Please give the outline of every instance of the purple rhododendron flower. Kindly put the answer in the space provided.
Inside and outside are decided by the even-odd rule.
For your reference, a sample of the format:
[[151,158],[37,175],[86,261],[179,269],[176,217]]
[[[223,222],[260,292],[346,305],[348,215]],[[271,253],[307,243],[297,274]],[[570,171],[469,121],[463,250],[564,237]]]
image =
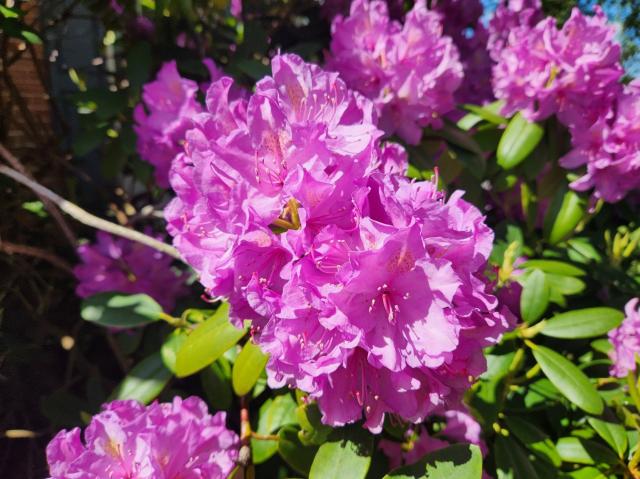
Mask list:
[[[180,77],[175,60],[163,64],[155,80],[143,86],[142,102],[134,109],[135,131],[138,136],[137,149],[142,159],[153,165],[155,169],[154,174],[158,186],[165,188],[169,187],[168,177],[170,166],[175,157],[182,152],[185,132],[192,127],[192,118],[204,109],[197,100],[198,84],[194,81]],[[211,81],[215,81],[222,76],[222,71],[218,69],[214,62],[206,58],[203,63],[211,75]],[[203,85],[205,91],[210,83]]]
[[586,166],[586,173],[571,184],[572,188],[579,191],[594,189],[594,197],[609,202],[619,201],[630,191],[640,188],[640,81],[636,80],[626,87],[609,113],[600,117],[590,128],[572,130],[573,150],[559,160],[563,167],[572,169]]
[[76,294],[83,298],[104,292],[117,292],[130,294],[143,293],[152,297],[167,311],[172,311],[176,300],[187,293],[184,274],[178,274],[171,267],[173,258],[147,246],[98,231],[95,243],[81,245],[77,251],[82,263],[74,267],[74,273],[79,283],[76,289]]
[[610,353],[610,357],[613,363],[610,370],[610,374],[617,377],[626,377],[629,372],[633,372],[637,370],[637,362],[640,357],[640,298],[633,298],[625,305],[625,318],[619,327],[609,332],[609,339],[613,346],[613,350]]
[[458,52],[451,38],[443,35],[443,27],[439,13],[428,10],[424,0],[419,0],[407,14],[403,24],[389,18],[386,3],[380,0],[353,0],[349,17],[337,16],[332,23],[331,52],[327,59],[327,68],[338,72],[348,85],[373,100],[379,113],[381,127],[389,134],[396,133],[408,143],[416,144],[420,141],[423,126],[440,126],[442,116],[454,108],[454,93],[462,82],[463,74]]
[[[540,0],[510,0],[500,2],[496,10],[489,23],[489,35],[487,47],[490,55],[496,62],[500,60],[501,53],[508,43],[512,30],[516,36],[519,32],[526,32],[526,29],[534,27],[544,16],[542,9],[542,5]],[[516,30],[520,27],[526,27],[521,30]]]
[[521,110],[529,120],[542,120],[554,114],[569,128],[581,128],[588,127],[609,110],[611,103],[619,93],[621,88],[620,81],[623,71],[620,61],[621,46],[615,41],[616,29],[607,23],[606,17],[600,8],[596,6],[595,15],[587,17],[575,7],[570,18],[559,31],[555,19],[549,16],[532,27],[523,25],[510,30],[505,47],[499,53],[498,62],[494,69],[494,89],[496,97],[505,101],[504,113],[509,115]]
[[336,73],[326,72],[294,55],[277,55],[272,61],[273,76],[262,79],[250,97],[231,98],[232,79],[224,78],[214,82],[207,94],[207,112],[195,117],[194,128],[187,133],[185,154],[177,158],[171,172],[171,184],[177,195],[165,211],[175,246],[200,275],[200,280],[212,296],[229,299],[231,321],[238,325],[250,318],[253,339],[270,357],[267,369],[270,387],[296,386],[318,402],[325,423],[337,426],[364,418],[366,428],[379,433],[386,413],[394,413],[417,423],[446,405],[458,403],[471,378],[485,371],[482,348],[496,342],[513,317],[499,306],[484,272],[494,237],[480,212],[455,192],[447,201],[431,182],[413,183],[403,176],[407,166],[406,154],[399,145],[381,143],[373,103],[349,89]]
[[205,403],[197,397],[182,399],[176,396],[172,403],[154,403],[146,407],[135,401],[114,401],[103,406],[103,411],[92,418],[83,434],[79,428],[60,431],[47,446],[47,459],[49,466],[50,479],[68,479],[72,478],[93,479],[156,479],[161,478],[226,479],[234,467],[238,454],[239,442],[237,434],[227,429],[225,424],[226,413],[209,414]]

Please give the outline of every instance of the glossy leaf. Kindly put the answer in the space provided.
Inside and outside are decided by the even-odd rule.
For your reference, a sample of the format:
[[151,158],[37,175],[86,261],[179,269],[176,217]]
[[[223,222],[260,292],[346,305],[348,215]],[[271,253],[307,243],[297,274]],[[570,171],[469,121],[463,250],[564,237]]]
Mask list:
[[611,446],[613,450],[617,452],[619,457],[622,458],[628,446],[628,440],[625,428],[620,424],[611,422],[596,418],[591,417],[587,419],[589,423],[600,436]]
[[195,373],[215,361],[238,342],[244,336],[245,331],[235,327],[228,321],[228,304],[224,303],[215,314],[199,325],[187,338],[177,354],[176,361],[176,376],[183,377]]
[[566,276],[583,276],[586,274],[584,270],[571,264],[556,260],[536,259],[532,259],[526,261],[519,266],[521,268],[536,268],[546,273],[549,273]]
[[140,326],[153,322],[159,319],[162,308],[153,298],[144,294],[133,294],[129,295],[112,292],[107,292],[94,295],[83,300],[81,307],[81,317],[85,320],[106,327],[129,328]]
[[546,276],[541,270],[535,269],[523,280],[523,287],[520,300],[521,315],[524,322],[530,323],[539,319],[544,313],[548,307],[550,291]]
[[487,121],[498,125],[507,123],[508,119],[503,116],[499,114],[499,112],[504,104],[505,103],[501,101],[497,101],[485,106],[480,106],[471,104],[467,104],[463,105],[464,109],[473,113],[478,116]]
[[546,321],[541,333],[547,336],[564,339],[577,339],[597,337],[607,333],[610,330],[618,326],[622,321],[625,315],[620,311],[612,308],[604,307],[596,307],[570,311],[555,315],[554,317]]
[[619,461],[615,454],[609,449],[593,441],[576,437],[562,437],[557,442],[556,447],[558,452],[564,461],[587,465],[603,465],[614,464]]
[[534,425],[518,417],[507,417],[505,421],[508,428],[523,444],[535,454],[548,462],[554,466],[559,467],[562,462],[553,442],[548,436]]
[[354,479],[364,479],[368,472],[373,451],[373,438],[370,433],[360,426],[337,429],[330,437],[328,441],[321,445],[313,461],[309,475],[309,479],[345,478]]
[[160,351],[164,365],[171,371],[175,373],[176,358],[178,350],[180,349],[187,337],[182,331],[175,331],[171,334],[170,334],[163,344]]
[[421,460],[414,464],[396,469],[385,476],[383,479],[480,479],[482,476],[482,456],[478,447],[473,445],[463,444],[458,444],[435,451],[424,456]]
[[233,393],[230,380],[231,374],[231,367],[228,360],[225,357],[221,357],[209,366],[202,370],[200,374],[200,378],[201,384],[208,402],[214,409],[221,410],[226,410],[231,406],[233,399]]
[[159,351],[144,359],[129,371],[124,379],[112,394],[112,399],[133,399],[145,404],[149,403],[157,397],[162,391],[172,376],[171,372],[164,364]]
[[571,190],[559,190],[552,202],[545,216],[544,223],[544,230],[545,238],[553,245],[554,245],[567,238],[573,233],[576,227],[585,215],[586,209],[584,201],[576,193]]
[[497,154],[497,161],[500,166],[505,169],[511,169],[517,166],[531,154],[541,140],[544,134],[543,128],[538,124],[529,122],[518,112],[510,121],[502,136],[498,145]]
[[[284,425],[296,423],[295,409],[297,405],[290,394],[283,394],[269,399],[260,407],[256,432],[262,435],[269,435],[275,433]],[[259,464],[269,459],[278,449],[278,440],[260,440],[252,439],[251,444],[254,463]]]
[[494,443],[497,479],[540,479],[523,448],[512,440],[499,436]]
[[268,360],[268,356],[264,354],[256,344],[249,340],[245,344],[242,350],[235,361],[232,371],[232,383],[234,391],[238,396],[242,396],[248,393],[253,388],[264,369]]
[[307,476],[318,450],[318,446],[306,446],[301,443],[298,437],[299,430],[292,426],[285,426],[279,431],[278,451],[279,455],[284,459],[286,463],[299,473]]
[[562,394],[574,404],[590,414],[599,415],[602,411],[604,406],[602,400],[598,394],[596,389],[583,372],[563,356],[552,350],[542,346],[536,345],[533,349],[533,355],[547,377]]

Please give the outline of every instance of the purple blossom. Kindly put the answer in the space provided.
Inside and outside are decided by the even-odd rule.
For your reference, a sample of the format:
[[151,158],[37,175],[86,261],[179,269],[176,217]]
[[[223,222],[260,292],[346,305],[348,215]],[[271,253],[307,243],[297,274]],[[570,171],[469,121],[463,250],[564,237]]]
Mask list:
[[617,202],[633,190],[640,188],[640,81],[636,80],[629,85],[619,97],[612,110],[598,119],[593,125],[584,129],[573,129],[572,134],[573,150],[559,160],[563,167],[570,169],[586,167],[586,173],[570,185],[573,189],[580,191],[594,189],[594,197],[609,202]]
[[294,55],[277,55],[272,62],[273,75],[259,81],[252,96],[231,97],[232,81],[226,77],[214,82],[207,94],[207,112],[197,116],[187,136],[185,152],[174,163],[170,177],[177,196],[165,211],[175,246],[199,274],[210,295],[230,301],[230,319],[236,324],[251,318],[253,338],[270,357],[267,369],[270,387],[296,386],[317,401],[326,424],[341,425],[364,418],[366,428],[380,433],[386,412],[417,423],[446,405],[458,403],[470,380],[485,370],[482,348],[495,343],[510,324],[511,314],[499,306],[484,273],[494,237],[481,214],[456,191],[447,201],[431,182],[413,183],[403,176],[408,162],[401,146],[381,143],[373,103],[348,89],[336,73],[328,73]]
[[114,237],[104,232],[97,232],[95,243],[81,245],[77,250],[81,263],[73,269],[78,282],[75,293],[83,298],[104,292],[117,292],[130,294],[143,293],[152,297],[167,311],[171,311],[175,304],[176,299],[186,294],[187,290],[184,284],[185,279],[183,274],[176,273],[171,266],[172,258],[152,248],[126,239]]
[[463,74],[457,49],[450,38],[443,35],[443,28],[439,14],[428,10],[424,0],[419,0],[407,14],[403,24],[389,18],[386,3],[380,0],[354,0],[349,17],[337,16],[332,23],[331,52],[327,59],[327,68],[339,72],[349,87],[357,90],[373,101],[379,114],[381,127],[389,134],[396,133],[408,143],[417,144],[420,140],[423,128],[430,125],[440,127],[442,116],[454,108],[454,92],[461,85]]
[[639,298],[633,298],[625,305],[625,312],[626,316],[621,325],[617,328],[609,332],[609,339],[613,346],[613,350],[610,353],[610,357],[613,363],[610,370],[610,374],[617,377],[626,377],[629,372],[635,372],[637,369],[637,362],[640,357],[640,317]]
[[184,399],[175,397],[172,403],[154,403],[146,407],[135,401],[114,401],[103,406],[103,411],[92,418],[83,434],[79,428],[60,431],[47,446],[47,459],[49,466],[50,479],[68,479],[72,478],[93,479],[108,477],[114,479],[149,479],[182,477],[196,479],[226,479],[235,465],[239,444],[238,436],[225,427],[226,412],[209,415],[205,402],[196,397]]
[[504,113],[508,115],[521,110],[529,120],[542,120],[554,114],[568,127],[580,129],[591,125],[608,110],[621,89],[620,82],[623,72],[620,62],[620,45],[615,41],[616,29],[607,23],[606,17],[600,8],[596,6],[595,15],[586,17],[575,7],[570,18],[560,30],[556,26],[555,19],[549,16],[532,27],[523,25],[510,30],[504,48],[500,51],[494,71],[494,90],[497,98],[505,100]]
[[526,32],[528,28],[534,27],[537,23],[543,19],[542,5],[540,0],[511,0],[500,2],[494,14],[489,23],[489,28],[488,49],[490,55],[496,62],[500,60],[501,53],[507,45],[509,41],[509,36],[513,30],[515,36],[519,32]]

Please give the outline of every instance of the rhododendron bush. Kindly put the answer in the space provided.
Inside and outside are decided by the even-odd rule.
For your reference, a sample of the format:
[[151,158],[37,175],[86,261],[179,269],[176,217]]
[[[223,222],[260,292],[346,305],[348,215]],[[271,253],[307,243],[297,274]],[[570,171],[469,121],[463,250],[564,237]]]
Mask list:
[[[39,201],[24,202],[21,208],[71,234],[65,250],[7,243],[2,253],[25,258],[40,271],[63,269],[73,280],[37,278],[38,293],[62,296],[73,313],[53,322],[40,307],[8,325],[7,352],[0,356],[1,379],[34,375],[24,349],[48,348],[53,372],[38,392],[39,409],[10,414],[3,423],[8,448],[22,441],[38,452],[28,473],[6,458],[2,477],[191,479],[290,478],[332,479],[453,478],[640,478],[640,82],[625,68],[619,23],[601,5],[573,9],[567,19],[552,17],[539,0],[502,1],[490,12],[477,0],[417,0],[120,2],[115,0],[79,2],[105,29],[100,60],[91,63],[108,85],[88,87],[82,72],[68,69],[77,92],[58,101],[76,108],[76,128],[55,147],[64,150],[75,193],[66,200],[53,191],[45,170],[31,171],[26,158],[0,144],[2,178],[11,194],[33,192]],[[37,44],[41,34],[25,22],[25,4],[0,7],[11,36]],[[12,241],[9,228],[0,241]]]

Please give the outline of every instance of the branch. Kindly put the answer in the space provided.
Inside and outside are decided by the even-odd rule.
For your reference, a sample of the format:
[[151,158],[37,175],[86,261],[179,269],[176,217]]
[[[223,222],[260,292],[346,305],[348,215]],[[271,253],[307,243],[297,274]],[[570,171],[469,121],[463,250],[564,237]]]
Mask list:
[[30,246],[11,243],[6,241],[0,240],[0,250],[10,255],[17,254],[38,258],[47,261],[53,265],[70,274],[74,274],[72,268],[67,262],[56,256],[44,250]]
[[0,174],[7,176],[28,187],[38,195],[50,201],[64,212],[78,221],[88,226],[119,236],[132,240],[150,247],[162,252],[175,258],[181,259],[180,255],[174,247],[156,239],[134,230],[115,224],[93,215],[75,204],[61,197],[52,191],[14,169],[4,165],[0,165]]

